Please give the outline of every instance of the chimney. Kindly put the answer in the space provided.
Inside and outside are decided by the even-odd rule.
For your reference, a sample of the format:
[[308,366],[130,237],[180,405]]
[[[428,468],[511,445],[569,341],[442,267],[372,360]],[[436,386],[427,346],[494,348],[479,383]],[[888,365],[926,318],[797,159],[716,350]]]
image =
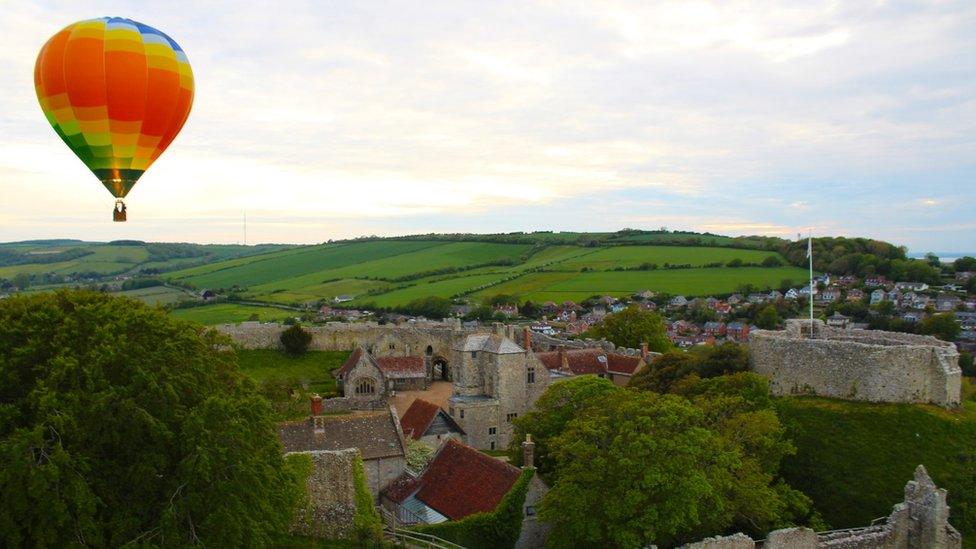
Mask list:
[[531,328],[526,325],[523,329],[523,346],[526,352],[531,352],[532,334]]
[[641,357],[645,362],[648,357],[648,343],[644,342],[642,342],[640,347]]
[[499,322],[495,322],[494,324],[495,334],[499,336],[503,337],[505,336],[506,328],[504,324]]
[[558,347],[559,369],[568,369],[568,360],[566,354],[566,350],[565,345],[560,344]]
[[526,434],[526,440],[522,443],[523,457],[523,462],[522,469],[535,469],[534,462],[534,450],[535,444],[532,440],[530,434]]
[[322,397],[317,394],[313,394],[310,399],[311,401],[311,416],[313,417],[322,415],[323,409]]

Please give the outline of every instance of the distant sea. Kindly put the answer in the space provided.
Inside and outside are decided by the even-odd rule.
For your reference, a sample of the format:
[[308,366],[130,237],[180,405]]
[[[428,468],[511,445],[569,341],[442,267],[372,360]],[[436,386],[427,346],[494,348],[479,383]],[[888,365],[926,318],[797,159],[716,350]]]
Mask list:
[[[944,263],[950,263],[961,257],[967,256],[976,257],[976,252],[932,252],[939,257],[940,261]],[[907,253],[908,257],[922,259],[928,252],[913,252],[915,251]]]

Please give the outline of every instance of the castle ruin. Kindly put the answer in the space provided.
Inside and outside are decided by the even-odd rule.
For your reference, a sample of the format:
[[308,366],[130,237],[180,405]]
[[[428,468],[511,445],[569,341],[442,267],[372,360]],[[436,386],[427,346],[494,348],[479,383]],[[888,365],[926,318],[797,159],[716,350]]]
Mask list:
[[961,371],[958,365],[958,352],[953,344],[928,336],[881,331],[833,328],[816,319],[812,324],[807,320],[788,320],[784,331],[755,330],[750,334],[749,353],[752,369],[770,379],[770,391],[776,395],[791,395],[808,394],[845,399],[876,402],[925,403],[950,408],[960,406]]

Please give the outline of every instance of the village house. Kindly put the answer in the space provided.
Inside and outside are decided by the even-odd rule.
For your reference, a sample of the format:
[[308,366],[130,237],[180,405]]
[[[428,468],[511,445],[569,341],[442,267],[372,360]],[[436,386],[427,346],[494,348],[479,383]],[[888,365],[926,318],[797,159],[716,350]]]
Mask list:
[[870,304],[873,305],[880,303],[886,300],[887,296],[887,292],[885,290],[878,288],[873,291],[870,295]]
[[570,377],[582,375],[593,375],[609,379],[619,386],[626,386],[632,376],[646,365],[648,357],[647,344],[642,346],[641,356],[632,356],[615,353],[609,353],[599,348],[576,349],[568,350],[562,346],[555,351],[541,352],[535,353],[536,358],[550,371],[565,377]]
[[918,292],[923,291],[929,289],[929,285],[925,283],[921,282],[895,282],[895,288],[899,290],[910,290]]
[[727,315],[731,312],[732,306],[727,303],[719,301],[714,304],[712,308],[715,312],[721,315]]
[[847,291],[846,302],[857,302],[863,300],[865,294],[863,290],[856,288],[854,288]]
[[754,304],[760,304],[765,302],[768,298],[767,294],[763,293],[752,293],[747,297],[748,302]]
[[972,330],[976,329],[976,312],[959,311],[955,312],[956,319],[963,330]]
[[916,311],[910,311],[901,315],[902,320],[911,323],[916,323],[922,321],[926,316],[924,312]]
[[428,361],[425,357],[397,357],[393,356],[375,357],[364,347],[360,346],[351,354],[336,373],[338,385],[344,396],[350,399],[363,402],[384,400],[390,391],[403,390],[423,390],[429,386]]
[[785,298],[789,300],[796,300],[800,295],[797,289],[793,288],[791,288],[787,290],[787,291],[784,295]]
[[955,279],[959,281],[965,282],[976,276],[976,272],[970,271],[961,271],[955,273]]
[[717,338],[724,337],[726,333],[726,323],[719,321],[710,321],[705,323],[703,329],[705,334],[709,336]]
[[684,307],[688,304],[688,300],[683,296],[679,295],[672,298],[669,302],[669,308],[679,308]]
[[345,294],[341,294],[334,297],[333,300],[336,304],[348,302],[353,300],[354,298],[353,296]]
[[839,301],[841,297],[841,290],[838,288],[827,288],[818,294],[817,300],[823,303],[833,303]]
[[784,294],[781,292],[777,290],[772,290],[767,294],[767,298],[772,301],[776,301],[783,298]]
[[279,436],[286,452],[303,452],[321,450],[340,450],[352,448],[358,449],[362,458],[370,491],[374,498],[391,483],[402,475],[405,469],[405,446],[399,420],[393,408],[388,408],[378,411],[363,411],[338,414],[323,415],[323,399],[317,395],[311,397],[311,414],[306,420],[282,423],[279,427]]
[[949,294],[940,294],[936,297],[935,304],[935,309],[940,312],[946,312],[953,311],[962,304],[962,300],[957,296]]
[[827,325],[831,327],[845,329],[843,328],[847,328],[850,322],[850,318],[838,312],[836,312],[827,319]]
[[[441,446],[425,469],[417,477],[406,473],[382,494],[381,503],[403,525],[431,524],[460,520],[477,513],[487,513],[493,511],[510,491],[525,471],[534,470],[534,444],[529,437],[523,444],[523,469],[487,455],[454,439]],[[537,475],[532,475],[522,507],[522,528],[516,547],[540,546],[546,535],[546,525],[537,521],[537,506],[549,489]]]
[[512,304],[503,304],[495,306],[494,311],[503,315],[510,318],[518,317],[518,309],[516,305]]
[[463,441],[464,432],[450,416],[441,408],[435,404],[419,398],[413,401],[400,420],[402,430],[405,438],[420,441],[432,448],[437,449],[445,441],[449,439],[458,439]]
[[726,325],[726,334],[727,338],[739,342],[747,341],[750,330],[749,325],[741,322],[732,322]]
[[727,298],[726,301],[729,305],[737,305],[743,302],[743,296],[740,294],[733,294]]
[[885,276],[881,275],[875,275],[866,277],[864,282],[866,287],[886,287],[889,283]]

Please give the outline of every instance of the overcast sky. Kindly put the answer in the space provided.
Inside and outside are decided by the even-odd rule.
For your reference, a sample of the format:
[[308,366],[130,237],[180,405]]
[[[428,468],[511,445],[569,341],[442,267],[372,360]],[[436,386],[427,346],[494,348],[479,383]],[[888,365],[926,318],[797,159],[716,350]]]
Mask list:
[[[246,210],[248,242],[313,242],[369,234],[678,228],[733,234],[766,234],[795,238],[797,231],[881,238],[921,251],[976,251],[976,2],[689,2],[312,2],[35,2],[0,0],[0,241],[58,237],[238,243]],[[195,73],[196,99],[184,131],[129,195],[129,223],[111,223],[112,197],[53,133],[37,104],[32,82],[36,52],[50,36],[72,21],[108,15],[131,18],[161,29],[184,47]]]

